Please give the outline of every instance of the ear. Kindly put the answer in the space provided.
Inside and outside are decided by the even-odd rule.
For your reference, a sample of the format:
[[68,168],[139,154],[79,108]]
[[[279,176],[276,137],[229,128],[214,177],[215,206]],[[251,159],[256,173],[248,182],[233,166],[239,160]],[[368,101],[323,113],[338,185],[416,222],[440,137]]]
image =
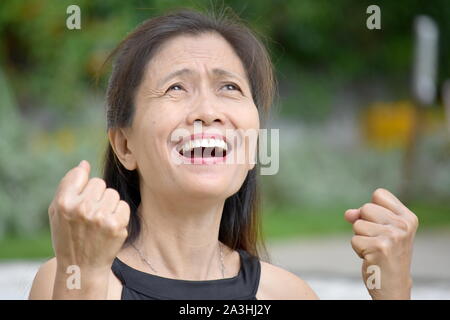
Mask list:
[[108,135],[110,143],[117,157],[121,163],[126,169],[131,171],[137,169],[137,162],[135,156],[130,148],[130,142],[129,135],[124,128],[114,128],[108,130]]

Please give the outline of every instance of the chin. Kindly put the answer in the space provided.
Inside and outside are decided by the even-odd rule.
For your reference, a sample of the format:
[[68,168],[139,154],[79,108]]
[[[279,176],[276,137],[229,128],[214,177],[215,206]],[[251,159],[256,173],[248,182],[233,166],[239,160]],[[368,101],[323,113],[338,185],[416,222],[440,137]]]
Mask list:
[[207,200],[208,199],[222,199],[224,200],[229,197],[237,191],[236,188],[230,189],[233,183],[227,179],[227,181],[211,181],[213,180],[200,181],[204,179],[196,179],[198,180],[184,187],[189,195],[189,196],[195,199]]

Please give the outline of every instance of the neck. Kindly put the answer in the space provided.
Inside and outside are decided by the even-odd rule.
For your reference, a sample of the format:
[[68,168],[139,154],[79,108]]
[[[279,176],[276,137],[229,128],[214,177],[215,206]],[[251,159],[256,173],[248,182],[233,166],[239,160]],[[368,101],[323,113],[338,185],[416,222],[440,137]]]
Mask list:
[[[134,244],[143,254],[160,276],[171,278],[190,280],[222,279],[222,274],[218,236],[224,202],[190,201],[183,202],[159,198],[149,194],[145,194],[138,209],[142,224],[141,232]],[[223,256],[226,252],[223,247]]]

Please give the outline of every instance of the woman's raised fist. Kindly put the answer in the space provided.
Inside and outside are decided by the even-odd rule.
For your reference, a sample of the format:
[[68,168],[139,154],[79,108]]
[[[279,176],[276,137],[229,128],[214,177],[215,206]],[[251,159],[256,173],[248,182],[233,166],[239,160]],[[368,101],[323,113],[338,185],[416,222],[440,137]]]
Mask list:
[[120,250],[127,236],[127,226],[129,221],[130,209],[127,203],[120,199],[119,193],[114,189],[106,187],[106,183],[100,178],[89,178],[90,166],[84,159],[78,166],[72,169],[64,176],[59,185],[54,198],[50,205],[48,210],[50,222],[53,246],[58,266],[63,268],[74,264],[82,269],[103,270],[110,269],[113,261]]

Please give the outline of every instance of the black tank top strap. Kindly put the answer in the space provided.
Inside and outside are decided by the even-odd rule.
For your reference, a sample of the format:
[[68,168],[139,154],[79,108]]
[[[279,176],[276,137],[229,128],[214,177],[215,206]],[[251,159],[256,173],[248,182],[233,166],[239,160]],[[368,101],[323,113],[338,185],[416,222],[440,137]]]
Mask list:
[[241,249],[237,249],[240,256],[241,263],[239,273],[235,276],[231,278],[199,281],[172,279],[158,276],[140,271],[129,266],[116,257],[113,262],[112,266],[112,270],[118,279],[122,282],[123,288],[121,296],[123,300],[166,300],[170,299],[181,300],[256,300],[256,295],[259,285],[261,269],[260,260]]

